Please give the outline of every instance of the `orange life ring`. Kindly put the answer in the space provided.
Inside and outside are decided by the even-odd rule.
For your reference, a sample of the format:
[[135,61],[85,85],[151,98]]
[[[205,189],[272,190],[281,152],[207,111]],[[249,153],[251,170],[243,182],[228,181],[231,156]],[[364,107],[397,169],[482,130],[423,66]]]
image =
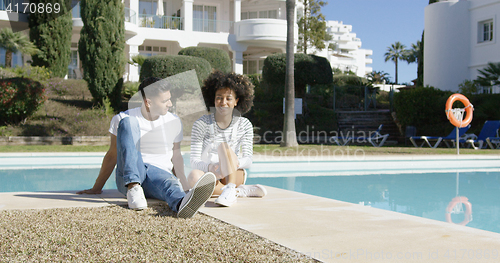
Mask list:
[[458,224],[464,226],[470,222],[472,218],[472,210],[471,203],[469,202],[467,197],[462,196],[458,196],[454,198],[453,198],[451,202],[447,205],[446,211],[445,218],[446,216],[446,221],[450,223],[454,223],[451,219],[451,213],[453,209],[458,203],[462,203],[466,206],[466,210],[464,214],[464,220]]
[[[448,99],[446,103],[445,110],[447,117],[451,123],[453,125],[460,128],[467,127],[465,126],[469,125],[472,120],[473,114],[473,106],[468,99],[464,95],[456,93],[456,94],[451,95]],[[452,111],[452,107],[453,103],[457,100],[461,102],[465,105],[466,117],[465,119],[461,121],[456,119]]]

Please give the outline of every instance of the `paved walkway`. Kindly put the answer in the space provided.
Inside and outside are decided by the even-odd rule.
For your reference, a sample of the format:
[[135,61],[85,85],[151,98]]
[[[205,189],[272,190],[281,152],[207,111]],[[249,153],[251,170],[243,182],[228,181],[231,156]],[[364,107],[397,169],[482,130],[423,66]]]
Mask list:
[[[454,262],[498,262],[500,257],[500,234],[413,216],[280,189],[268,187],[268,195],[263,198],[240,198],[237,204],[229,208],[216,207],[211,199],[200,211],[206,214],[308,255],[325,262]],[[101,195],[77,195],[73,192],[26,192],[0,193],[0,210],[11,209],[29,209],[106,206],[111,204],[126,205],[126,200],[117,190],[106,190]],[[495,163],[490,168],[497,166],[499,156],[482,157],[478,156],[469,158],[463,157],[455,158],[450,156],[451,162],[472,165],[480,162]],[[82,159],[89,160],[88,165],[101,160],[102,156],[93,156],[89,154]],[[381,157],[373,158],[370,162],[378,163]],[[400,165],[404,165],[408,158],[401,158]],[[17,161],[22,162],[24,156],[18,156]],[[418,157],[409,157],[415,161]],[[42,161],[39,165],[48,165]],[[75,165],[71,161],[66,165]],[[158,202],[156,199],[148,202]],[[305,162],[298,166],[305,166]]]
[[[498,262],[500,247],[500,234],[423,218],[393,212],[334,200],[275,188],[268,187],[268,195],[263,198],[240,198],[237,204],[229,208],[216,207],[211,199],[199,210],[203,213],[261,236],[324,262],[372,262],[376,261],[395,262]],[[13,209],[29,209],[106,206],[111,204],[126,205],[126,199],[115,190],[105,190],[101,195],[77,195],[72,192],[34,192],[0,193],[0,210]],[[158,200],[148,200],[149,204]]]

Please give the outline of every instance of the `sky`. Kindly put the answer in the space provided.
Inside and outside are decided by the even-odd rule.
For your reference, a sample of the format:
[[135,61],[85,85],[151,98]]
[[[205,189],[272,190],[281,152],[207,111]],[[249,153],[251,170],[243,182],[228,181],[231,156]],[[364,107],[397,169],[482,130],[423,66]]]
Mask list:
[[[385,62],[384,55],[388,47],[395,42],[399,41],[409,49],[412,43],[416,43],[421,37],[424,27],[424,9],[428,4],[430,0],[326,0],[328,4],[320,9],[327,20],[333,20],[342,21],[343,24],[352,25],[352,31],[361,40],[362,44],[361,48],[374,50],[372,57],[373,63],[370,65],[374,71],[382,71],[389,74],[391,81],[395,81],[395,66],[393,61]],[[409,83],[417,77],[417,64],[413,63],[409,65],[404,61],[399,61],[398,66],[398,83]]]

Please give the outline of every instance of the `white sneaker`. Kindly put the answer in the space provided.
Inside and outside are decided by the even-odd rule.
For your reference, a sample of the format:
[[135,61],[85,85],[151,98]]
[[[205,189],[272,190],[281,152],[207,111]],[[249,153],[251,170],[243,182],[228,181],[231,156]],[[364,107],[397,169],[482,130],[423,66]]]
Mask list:
[[138,183],[131,188],[127,190],[127,195],[128,205],[130,209],[138,210],[142,210],[146,208],[147,208],[147,201],[145,197],[144,192],[142,188]]
[[190,218],[194,216],[197,212],[200,207],[210,198],[214,190],[216,182],[216,178],[214,174],[210,172],[203,175],[196,183],[194,186],[186,195],[181,201],[177,215],[180,218]]
[[236,185],[232,183],[230,183],[220,189],[222,190],[222,191],[221,195],[214,201],[217,205],[228,207],[237,202],[237,196]]
[[263,196],[267,195],[267,191],[262,185],[256,184],[258,185],[241,185],[237,187],[238,195],[240,197],[265,197]]
[[248,175],[246,170],[244,168],[243,170],[244,174],[243,183],[242,182],[243,186],[246,182]]

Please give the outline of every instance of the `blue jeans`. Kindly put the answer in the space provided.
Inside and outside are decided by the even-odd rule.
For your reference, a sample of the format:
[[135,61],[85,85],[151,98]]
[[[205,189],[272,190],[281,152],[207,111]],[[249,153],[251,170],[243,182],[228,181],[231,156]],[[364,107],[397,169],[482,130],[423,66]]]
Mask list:
[[127,185],[131,183],[139,183],[142,187],[147,198],[153,198],[165,201],[174,212],[177,212],[177,207],[185,194],[178,178],[171,173],[155,166],[143,162],[142,156],[140,152],[140,130],[138,122],[135,117],[126,117],[120,121],[117,134],[117,155],[116,178],[117,189],[126,196],[127,190]]

